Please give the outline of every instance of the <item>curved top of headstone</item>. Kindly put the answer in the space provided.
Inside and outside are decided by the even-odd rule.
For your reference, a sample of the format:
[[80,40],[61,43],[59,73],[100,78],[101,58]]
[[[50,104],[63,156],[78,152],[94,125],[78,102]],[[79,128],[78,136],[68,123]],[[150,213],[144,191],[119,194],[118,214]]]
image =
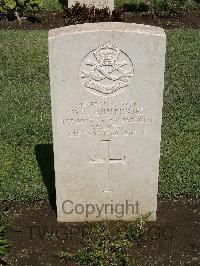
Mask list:
[[90,23],[80,24],[63,27],[58,28],[50,30],[49,33],[49,37],[50,39],[64,36],[74,34],[86,32],[134,32],[138,33],[147,34],[163,37],[165,37],[164,29],[158,27],[141,24],[130,23],[114,22],[103,22],[99,23]]

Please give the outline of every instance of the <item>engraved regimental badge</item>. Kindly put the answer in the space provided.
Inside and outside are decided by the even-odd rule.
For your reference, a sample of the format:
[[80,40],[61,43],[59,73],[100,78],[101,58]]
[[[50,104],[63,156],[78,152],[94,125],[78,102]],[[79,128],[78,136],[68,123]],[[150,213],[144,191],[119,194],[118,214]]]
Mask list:
[[115,46],[111,45],[110,42],[106,42],[106,43],[94,50],[89,52],[84,58],[81,65],[80,77],[81,77],[84,87],[88,89],[89,91],[102,96],[107,96],[112,95],[116,92],[125,88],[129,85],[130,79],[133,77],[134,71],[132,62],[128,55]]

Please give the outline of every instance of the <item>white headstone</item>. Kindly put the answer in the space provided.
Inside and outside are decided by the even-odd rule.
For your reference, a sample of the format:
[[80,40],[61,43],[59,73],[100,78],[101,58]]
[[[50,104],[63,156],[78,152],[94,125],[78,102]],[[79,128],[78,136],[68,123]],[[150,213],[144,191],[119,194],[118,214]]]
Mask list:
[[80,3],[81,5],[84,4],[89,7],[94,6],[97,8],[101,9],[107,7],[108,7],[110,11],[113,11],[114,9],[114,0],[96,0],[98,1],[92,0],[68,0],[68,7],[70,8],[76,4],[76,2]]
[[163,29],[144,25],[117,23],[99,23],[72,26],[51,30],[49,34],[49,58],[52,107],[54,149],[58,221],[63,222],[96,221],[104,219],[115,220],[133,220],[139,215],[151,212],[150,220],[156,220],[157,199],[161,130],[166,40]]

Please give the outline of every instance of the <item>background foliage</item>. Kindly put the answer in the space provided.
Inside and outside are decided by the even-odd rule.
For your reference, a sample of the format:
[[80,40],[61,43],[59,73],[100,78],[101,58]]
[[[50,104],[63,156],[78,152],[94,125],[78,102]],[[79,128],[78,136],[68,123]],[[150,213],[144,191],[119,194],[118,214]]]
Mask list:
[[40,7],[42,4],[42,0],[0,0],[0,13],[10,13],[14,11],[22,12]]
[[[115,0],[115,6],[123,9],[126,11],[147,12],[151,11],[156,12],[163,10],[171,11],[188,10],[200,8],[200,0]],[[22,12],[40,7],[40,8],[48,10],[61,10],[67,7],[67,0],[0,0],[0,12],[9,13],[15,10]]]
[[123,8],[126,11],[146,12],[172,11],[173,13],[174,11],[189,10],[196,9],[200,7],[200,1],[198,0],[116,0],[115,2],[116,6]]

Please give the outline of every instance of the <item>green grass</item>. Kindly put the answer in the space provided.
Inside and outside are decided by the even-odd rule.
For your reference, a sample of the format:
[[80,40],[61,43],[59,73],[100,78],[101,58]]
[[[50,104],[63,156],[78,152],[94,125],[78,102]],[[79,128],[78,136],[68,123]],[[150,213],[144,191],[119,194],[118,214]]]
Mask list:
[[35,145],[42,143],[47,143],[52,142],[51,127],[49,85],[48,72],[47,37],[47,31],[33,31],[29,32],[23,31],[1,31],[0,36],[1,41],[0,46],[1,63],[0,68],[0,86],[1,92],[0,105],[1,111],[0,122],[1,126],[0,133],[0,199],[23,198],[44,198],[48,196],[42,178],[35,154]]
[[193,194],[200,195],[200,166],[199,162],[200,158],[200,143],[199,139],[200,133],[200,108],[199,104],[200,94],[200,31],[198,30],[180,29],[182,30],[173,30],[167,31],[167,55],[165,83],[162,137],[159,188],[160,195],[166,195]]
[[[17,199],[47,199],[48,195],[45,183],[48,184],[49,192],[53,193],[53,187],[48,179],[49,175],[48,170],[42,169],[46,179],[44,182],[36,156],[36,152],[39,144],[45,144],[52,143],[52,137],[48,69],[47,31],[0,31],[0,109],[1,113],[0,122],[0,200]],[[200,195],[199,166],[199,114],[200,60],[200,30],[167,30],[167,50],[163,118],[159,189],[160,196],[191,195]],[[41,157],[44,165],[48,166],[50,162],[43,149]]]

